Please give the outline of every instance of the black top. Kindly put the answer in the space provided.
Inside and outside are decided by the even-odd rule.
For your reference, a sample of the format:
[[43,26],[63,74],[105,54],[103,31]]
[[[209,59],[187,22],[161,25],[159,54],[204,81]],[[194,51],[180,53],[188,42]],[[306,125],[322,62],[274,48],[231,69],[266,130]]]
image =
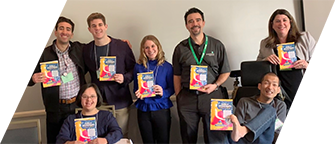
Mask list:
[[[278,75],[279,78],[281,82],[281,84],[283,88],[293,102],[293,100],[299,87],[301,81],[303,77],[302,71],[303,70],[299,69],[292,68],[292,70],[282,71],[280,71],[279,66],[278,64],[276,67],[276,68]],[[275,54],[278,56],[278,52],[277,49],[274,49]],[[296,59],[300,60],[299,58]]]
[[96,48],[96,55],[97,65],[99,68],[100,64],[100,57],[108,56],[107,49],[108,43],[107,45],[101,46],[96,46],[95,44]]
[[[207,81],[208,84],[213,83],[217,80],[220,74],[230,72],[230,68],[226,51],[225,50],[225,46],[218,40],[212,37],[208,36],[208,43],[205,55],[202,62],[201,61],[201,65],[208,66]],[[188,42],[188,38],[179,43],[176,47],[174,51],[173,58],[173,63],[174,75],[181,76],[181,82],[183,87],[188,89],[190,80],[190,65],[197,65],[196,61],[192,53]],[[191,43],[199,60],[204,48],[205,42],[200,45],[195,44],[191,38]]]

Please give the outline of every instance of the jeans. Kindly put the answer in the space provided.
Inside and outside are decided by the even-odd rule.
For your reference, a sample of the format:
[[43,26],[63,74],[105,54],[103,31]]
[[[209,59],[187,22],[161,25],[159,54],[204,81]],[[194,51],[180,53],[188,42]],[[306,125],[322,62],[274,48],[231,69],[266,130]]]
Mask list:
[[244,124],[250,131],[250,132],[245,135],[245,137],[240,139],[237,143],[246,143],[265,144],[271,144],[274,138],[275,125],[276,113],[276,109],[274,108],[270,105],[264,105],[262,109],[259,112],[256,117]]

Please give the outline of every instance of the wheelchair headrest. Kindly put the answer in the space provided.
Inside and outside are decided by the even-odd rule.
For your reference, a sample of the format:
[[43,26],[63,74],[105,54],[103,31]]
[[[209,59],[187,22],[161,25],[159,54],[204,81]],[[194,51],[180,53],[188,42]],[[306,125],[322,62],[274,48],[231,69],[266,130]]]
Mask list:
[[261,79],[263,75],[264,75],[269,72],[273,72],[276,73],[275,68],[276,67],[269,62],[267,61],[245,61],[241,63],[241,82],[242,86],[257,86]]

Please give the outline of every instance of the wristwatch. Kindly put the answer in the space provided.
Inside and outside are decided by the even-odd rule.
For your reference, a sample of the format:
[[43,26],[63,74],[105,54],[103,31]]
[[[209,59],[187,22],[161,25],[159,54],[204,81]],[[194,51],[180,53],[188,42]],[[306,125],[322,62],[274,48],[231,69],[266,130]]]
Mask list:
[[217,86],[215,90],[215,91],[218,90],[219,86],[216,82],[214,84]]

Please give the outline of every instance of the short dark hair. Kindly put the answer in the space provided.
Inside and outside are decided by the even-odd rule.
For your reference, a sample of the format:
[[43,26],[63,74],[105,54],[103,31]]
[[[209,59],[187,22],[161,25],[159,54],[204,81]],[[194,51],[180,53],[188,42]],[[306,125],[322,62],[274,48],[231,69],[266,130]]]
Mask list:
[[204,13],[200,10],[198,8],[192,7],[194,8],[191,8],[186,12],[184,16],[185,24],[187,24],[187,16],[193,13],[199,13],[201,15],[203,22],[204,20]]
[[66,22],[70,24],[72,27],[72,32],[73,34],[75,24],[69,19],[65,17],[61,16],[60,16],[55,26],[55,28],[56,32],[58,28],[58,24],[62,22]]
[[100,107],[102,104],[102,96],[99,89],[97,85],[93,83],[90,83],[86,84],[82,86],[81,87],[76,99],[76,103],[78,107],[82,108],[81,101],[82,96],[86,89],[91,88],[89,87],[93,87],[95,89],[97,96],[97,103],[96,107]]
[[89,26],[90,28],[91,21],[95,20],[96,19],[101,19],[104,25],[106,24],[106,20],[105,16],[101,13],[96,12],[91,14],[90,14],[87,19],[88,28]]
[[267,75],[272,76],[274,76],[278,78],[278,85],[279,87],[281,83],[279,77],[277,76],[278,75],[272,72],[267,72],[269,73],[264,74],[262,77],[260,82],[258,83],[262,83],[264,80],[264,79]]

